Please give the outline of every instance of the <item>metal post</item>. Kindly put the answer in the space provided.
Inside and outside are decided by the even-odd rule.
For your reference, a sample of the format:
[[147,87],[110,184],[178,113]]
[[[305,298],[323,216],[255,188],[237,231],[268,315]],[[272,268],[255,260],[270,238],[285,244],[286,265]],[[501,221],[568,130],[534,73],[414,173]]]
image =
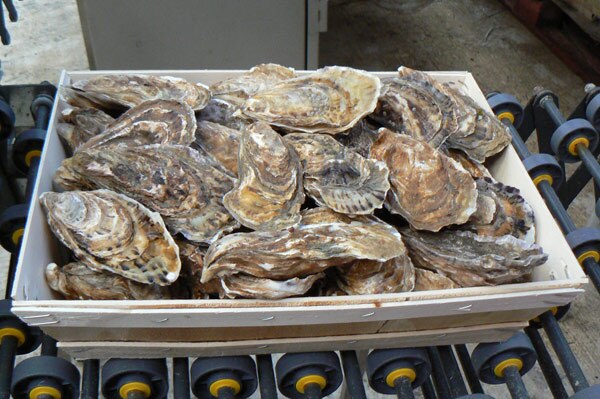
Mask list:
[[178,399],[190,399],[189,365],[188,358],[173,358],[173,379],[174,397]]
[[422,394],[425,399],[437,399],[437,395],[436,395],[434,387],[430,377],[428,377],[425,381],[421,387]]
[[529,399],[529,395],[520,375],[518,370],[516,366],[511,366],[504,369],[504,377],[505,377],[508,389],[513,399]]
[[394,385],[398,399],[414,399],[414,395],[411,383],[409,379],[405,377],[401,377],[394,380]]
[[468,351],[465,344],[454,345],[456,351],[464,373],[469,386],[472,393],[485,393],[473,365]]
[[581,368],[561,330],[559,325],[552,313],[548,311],[539,316],[539,318],[543,327],[566,374],[573,389],[577,392],[589,387],[589,384]]
[[448,378],[450,389],[454,397],[459,397],[468,394],[462,375],[455,357],[451,346],[438,346],[438,351],[440,355],[444,369]]
[[45,334],[44,334],[42,338],[42,342],[41,355],[44,356],[57,356],[57,341],[51,337]]
[[264,354],[262,355],[256,355],[259,382],[261,397],[263,399],[278,399],[278,393],[275,381],[275,378],[273,370],[272,359],[270,354]]
[[439,354],[437,348],[433,347],[427,347],[427,351],[432,365],[432,371],[433,381],[437,395],[441,398],[450,398],[452,397],[450,389],[446,375],[444,371],[442,362]]
[[362,372],[359,365],[357,356],[355,351],[340,351],[346,386],[351,398],[354,399],[366,399],[366,395],[362,378]]
[[84,361],[83,370],[82,382],[81,397],[83,399],[98,399],[99,369],[99,360],[95,359],[89,359]]
[[322,399],[322,393],[321,388],[318,384],[312,383],[306,385],[304,395],[305,393],[306,399]]
[[10,391],[13,371],[16,353],[18,346],[18,339],[13,336],[4,336],[0,343],[0,399],[10,399]]
[[555,367],[551,357],[537,329],[531,326],[524,329],[536,351],[538,358],[538,362],[552,394],[555,399],[567,399],[568,395],[563,385],[559,374]]

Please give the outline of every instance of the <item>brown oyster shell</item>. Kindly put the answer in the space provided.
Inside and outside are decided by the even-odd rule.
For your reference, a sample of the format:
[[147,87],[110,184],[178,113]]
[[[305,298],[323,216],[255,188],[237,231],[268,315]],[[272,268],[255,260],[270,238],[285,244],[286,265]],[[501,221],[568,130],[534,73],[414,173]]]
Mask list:
[[218,98],[213,97],[209,102],[207,106],[200,111],[197,115],[197,122],[206,121],[216,123],[233,129],[240,130],[240,131],[252,124],[255,120],[250,119],[238,112],[239,107]]
[[45,272],[46,279],[51,289],[63,295],[66,300],[145,300],[172,299],[170,287],[164,287],[154,284],[143,284],[106,271],[99,271],[91,269],[81,262],[72,262],[60,268],[54,262],[48,265]]
[[211,245],[205,257],[205,266],[202,277],[203,283],[219,277],[240,273],[251,275],[256,277],[283,280],[316,274],[332,266],[344,265],[355,259],[368,259],[383,262],[404,254],[404,248],[397,230],[373,216],[361,216],[353,218],[334,212],[326,208],[314,208],[303,213],[302,223],[294,228],[272,232],[235,233],[222,238]]
[[[491,212],[491,218],[480,218],[472,219],[466,224],[459,227],[462,229],[467,229],[480,235],[489,236],[496,236],[511,235],[523,239],[529,235],[533,239],[534,218],[534,214],[532,209],[522,196],[517,188],[505,185],[496,181],[491,178],[481,178],[476,180],[477,188],[479,193],[478,198],[484,198],[486,202],[482,207],[486,210],[483,212]],[[481,213],[478,199],[478,209],[476,214]]]
[[482,178],[486,177],[491,178],[492,176],[488,169],[482,164],[474,161],[469,158],[466,154],[461,151],[451,149],[447,149],[444,153],[456,161],[460,163],[463,168],[469,172],[473,178]]
[[82,145],[79,149],[86,149],[108,145],[138,146],[149,144],[174,144],[189,145],[195,140],[196,120],[193,110],[186,104],[171,100],[155,100],[145,102],[129,110],[108,126],[104,132],[95,136]]
[[414,268],[415,272],[415,284],[414,291],[440,290],[447,289],[459,288],[460,286],[455,283],[450,279],[438,273],[433,272],[429,270],[420,268]]
[[211,280],[211,282],[216,281],[220,281],[220,287],[218,291],[220,298],[241,298],[264,299],[279,299],[303,295],[310,290],[314,283],[324,277],[324,273],[317,273],[300,278],[296,277],[285,280],[274,280],[266,278],[260,278],[245,274],[234,274],[226,276],[218,280]]
[[46,214],[49,226],[54,234],[66,247],[72,251],[76,259],[93,269],[100,271],[105,270],[144,284],[169,285],[177,279],[181,266],[178,248],[166,228],[160,215],[151,211],[135,200],[108,190],[98,190],[89,192],[76,191],[61,193],[45,192],[40,197],[40,202]]
[[82,96],[98,106],[106,109],[117,108],[128,108],[137,106],[144,102],[152,100],[176,100],[186,104],[194,110],[199,110],[205,107],[211,96],[210,92],[206,86],[189,82],[183,79],[167,76],[129,75],[107,75],[85,80],[76,81],[72,85],[72,89]]
[[377,129],[371,127],[367,121],[363,119],[352,128],[334,136],[337,141],[349,149],[357,153],[365,158],[369,158],[369,155],[371,147],[378,137]]
[[333,66],[320,69],[309,75],[283,81],[257,93],[247,100],[242,109],[243,113],[250,117],[293,131],[299,131],[313,133],[319,132],[323,133],[334,134],[344,131],[352,127],[363,117],[372,112],[375,108],[380,91],[380,83],[377,77],[366,72],[350,68]]
[[341,145],[331,136],[322,134],[302,133],[293,133],[285,136],[284,140],[290,144],[298,154],[304,166],[304,187],[307,193],[319,206],[326,206],[339,213],[352,214],[371,214],[376,208],[381,208],[387,192],[390,186],[388,180],[388,170],[385,164],[371,159],[366,159]]
[[449,136],[455,133],[458,127],[457,118],[457,110],[450,98],[435,87],[429,79],[407,79],[394,77],[382,79],[382,88],[377,108],[369,117],[384,126],[391,129],[428,143],[434,148],[439,148]]
[[391,293],[408,292],[413,291],[415,284],[415,273],[413,265],[405,251],[403,256],[396,257],[387,261],[383,262],[362,259],[354,261],[348,265],[336,268],[336,282],[341,290],[350,295],[361,295]]
[[300,208],[305,198],[302,186],[302,169],[296,152],[282,138],[278,133],[271,129],[269,125],[263,122],[257,122],[244,130],[241,137],[238,158],[238,169],[239,179],[234,188],[223,197],[223,204],[229,211],[242,225],[255,230],[276,230],[292,226],[298,223],[300,219]]
[[240,226],[223,206],[222,199],[223,195],[233,188],[234,179],[211,160],[189,147],[172,145],[150,145],[135,147],[121,147],[115,146],[80,150],[73,157],[64,160],[54,176],[55,185],[67,190],[102,188],[110,189],[129,196],[162,215],[167,226],[173,234],[181,233],[190,241],[209,243],[213,241],[225,232],[230,231]]
[[296,77],[294,69],[285,67],[277,64],[270,63],[268,64],[262,64],[255,66],[241,75],[218,82],[210,86],[210,90],[215,98],[223,100],[238,107],[242,106],[246,99],[260,91],[268,88],[279,82]]
[[465,223],[476,210],[477,191],[474,180],[458,163],[436,150],[426,143],[382,128],[379,132],[379,137],[371,149],[371,157],[386,163],[390,171],[389,178],[391,185],[385,204],[387,209],[404,217],[416,229],[437,231],[446,226]]
[[91,138],[101,133],[106,129],[108,125],[114,122],[114,118],[100,110],[93,108],[68,108],[63,111],[60,118],[61,122],[57,123],[57,132],[67,147],[71,154]]
[[237,177],[238,173],[238,156],[241,131],[208,121],[199,121],[197,127],[195,140],[191,145],[191,147],[210,157],[225,168],[228,172]]
[[435,271],[449,278],[462,287],[494,285],[523,281],[532,272],[533,268],[546,262],[548,257],[536,243],[529,243],[509,235],[498,237],[481,236],[467,231],[446,230],[435,234],[427,232],[418,232],[408,228],[402,228],[401,233],[411,258],[415,266]]

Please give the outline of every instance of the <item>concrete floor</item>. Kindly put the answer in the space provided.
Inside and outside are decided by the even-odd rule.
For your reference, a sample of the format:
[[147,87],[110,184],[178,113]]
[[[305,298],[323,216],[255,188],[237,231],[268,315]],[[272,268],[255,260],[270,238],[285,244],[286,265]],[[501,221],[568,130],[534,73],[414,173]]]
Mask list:
[[[536,86],[542,86],[553,90],[561,98],[561,106],[567,114],[582,97],[584,82],[568,69],[503,7],[496,0],[461,0],[443,1],[421,0],[330,0],[328,32],[320,35],[320,65],[347,65],[370,70],[392,70],[401,65],[427,70],[467,70],[473,73],[484,92],[498,90],[512,93],[525,104]],[[17,3],[22,20],[9,26],[13,39],[11,46],[0,47],[0,58],[4,72],[3,84],[38,82],[44,80],[56,82],[61,69],[87,69],[87,60],[74,0],[38,0],[34,2]],[[563,329],[590,382],[596,384],[600,374],[600,351],[597,340],[600,323],[595,315],[600,307],[600,296],[591,287],[586,294],[574,303],[571,311],[562,323]],[[579,227],[586,225],[593,219],[593,197],[588,189],[569,210]],[[548,398],[550,395],[538,366],[524,378],[533,398]],[[496,398],[510,397],[505,387],[485,387]],[[368,397],[378,397],[372,391]],[[528,143],[533,148],[536,143]]]

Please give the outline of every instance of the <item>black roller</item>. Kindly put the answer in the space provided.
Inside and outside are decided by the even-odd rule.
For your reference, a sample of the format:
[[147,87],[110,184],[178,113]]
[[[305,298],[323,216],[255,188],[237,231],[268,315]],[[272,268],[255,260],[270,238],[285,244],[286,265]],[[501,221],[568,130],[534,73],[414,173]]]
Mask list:
[[596,399],[600,398],[600,385],[595,385],[588,388],[579,391],[569,398],[570,399]]
[[[376,392],[384,394],[393,394],[395,390],[392,380],[393,374],[396,370],[408,369],[414,372],[415,378],[410,382],[413,389],[419,388],[429,376],[431,372],[431,366],[428,355],[426,350],[422,348],[402,348],[400,349],[390,349],[374,350],[370,352],[367,358],[367,375],[369,379],[369,384]],[[391,386],[388,382],[392,382]]]
[[580,262],[581,264],[586,257],[594,258],[597,263],[600,259],[600,229],[588,227],[584,228],[579,228],[567,234],[566,239],[569,245]]
[[[555,307],[551,309],[550,310],[554,316],[557,321],[561,320],[568,313],[570,309],[570,304],[569,304],[561,306]],[[534,327],[534,328],[538,329],[542,328],[542,325],[538,317],[536,317],[530,321],[530,326]]]
[[165,359],[111,359],[106,362],[102,368],[101,385],[102,394],[107,399],[122,399],[123,387],[134,387],[136,383],[143,387],[147,386],[150,393],[148,399],[159,399],[166,398],[169,389],[168,380],[168,373]]
[[592,152],[596,151],[599,141],[599,135],[590,122],[584,119],[571,119],[558,126],[552,135],[550,143],[553,151],[560,160],[569,163],[578,162],[580,159],[576,149],[575,143],[581,140],[586,143],[585,145]]
[[249,356],[221,356],[223,357],[199,358],[195,360],[191,367],[191,381],[192,391],[197,398],[204,399],[219,398],[215,393],[218,394],[220,389],[232,389],[236,398],[244,399],[250,396],[256,391],[258,384],[254,360]]
[[11,253],[16,253],[18,250],[23,236],[29,208],[27,204],[17,204],[5,209],[0,216],[0,245],[6,250]]
[[596,130],[600,131],[600,90],[588,103],[586,110],[586,117],[589,122],[593,125]]
[[79,389],[80,375],[78,369],[71,363],[61,358],[50,356],[38,356],[23,360],[14,368],[11,392],[15,399],[36,399],[38,395],[32,396],[32,391],[39,393],[45,390],[51,391],[56,390],[61,393],[61,399],[78,399],[80,391]]
[[523,107],[515,97],[509,94],[503,93],[490,93],[486,98],[494,113],[500,118],[505,117],[509,118],[514,126],[518,129],[523,121],[524,113]]
[[537,153],[538,154],[532,154],[522,160],[523,164],[528,172],[532,180],[537,183],[541,180],[547,180],[555,188],[559,187],[564,181],[564,173],[562,168],[553,155]]
[[4,139],[9,136],[13,129],[16,121],[15,115],[10,105],[6,102],[4,98],[0,97],[0,140]]
[[[292,399],[302,399],[306,397],[305,394],[297,389],[301,383],[311,380],[323,382],[323,384],[320,388],[320,395],[323,397],[330,395],[338,389],[343,380],[342,371],[339,359],[335,352],[310,352],[308,353],[291,353],[283,355],[276,364],[276,374],[279,390],[285,396]],[[312,383],[305,385],[308,387],[314,387],[318,383]]]
[[46,130],[43,129],[33,128],[20,133],[14,140],[12,152],[14,165],[22,174],[27,174],[33,158],[35,157],[39,157],[41,153],[46,135]]
[[31,327],[24,323],[11,312],[12,301],[9,298],[4,300],[0,300],[0,330],[5,327],[16,329],[22,332],[25,338],[24,342],[18,346],[16,354],[21,355],[30,353],[40,346],[42,339],[42,333],[40,329],[36,327]]
[[529,371],[535,364],[537,360],[537,356],[535,350],[528,337],[524,333],[520,332],[506,341],[498,343],[485,343],[477,345],[471,354],[474,366],[477,371],[479,378],[484,382],[490,384],[501,384],[507,382],[503,375],[497,375],[495,369],[504,362],[514,359],[523,366],[519,367],[519,372],[522,376]]

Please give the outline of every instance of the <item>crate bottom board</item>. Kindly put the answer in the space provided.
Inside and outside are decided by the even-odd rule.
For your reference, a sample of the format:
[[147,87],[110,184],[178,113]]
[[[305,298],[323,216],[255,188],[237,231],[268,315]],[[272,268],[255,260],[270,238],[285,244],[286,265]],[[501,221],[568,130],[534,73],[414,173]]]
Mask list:
[[61,354],[78,360],[91,359],[105,359],[113,357],[126,358],[188,357],[276,353],[339,350],[364,350],[382,348],[417,347],[437,345],[448,345],[477,342],[496,342],[505,340],[528,324],[523,322],[513,322],[474,326],[418,331],[315,337],[270,339],[210,342],[182,342],[96,341],[88,342],[78,341],[57,343]]
[[118,328],[78,327],[43,327],[44,332],[61,342],[116,342],[120,341],[155,342],[212,342],[308,338],[314,338],[351,335],[393,333],[409,333],[416,334],[422,331],[439,330],[451,328],[461,328],[478,327],[503,323],[525,323],[547,309],[528,309],[517,311],[490,312],[467,314],[459,316],[427,317],[412,319],[354,323],[300,325],[284,326],[246,327],[204,328]]

